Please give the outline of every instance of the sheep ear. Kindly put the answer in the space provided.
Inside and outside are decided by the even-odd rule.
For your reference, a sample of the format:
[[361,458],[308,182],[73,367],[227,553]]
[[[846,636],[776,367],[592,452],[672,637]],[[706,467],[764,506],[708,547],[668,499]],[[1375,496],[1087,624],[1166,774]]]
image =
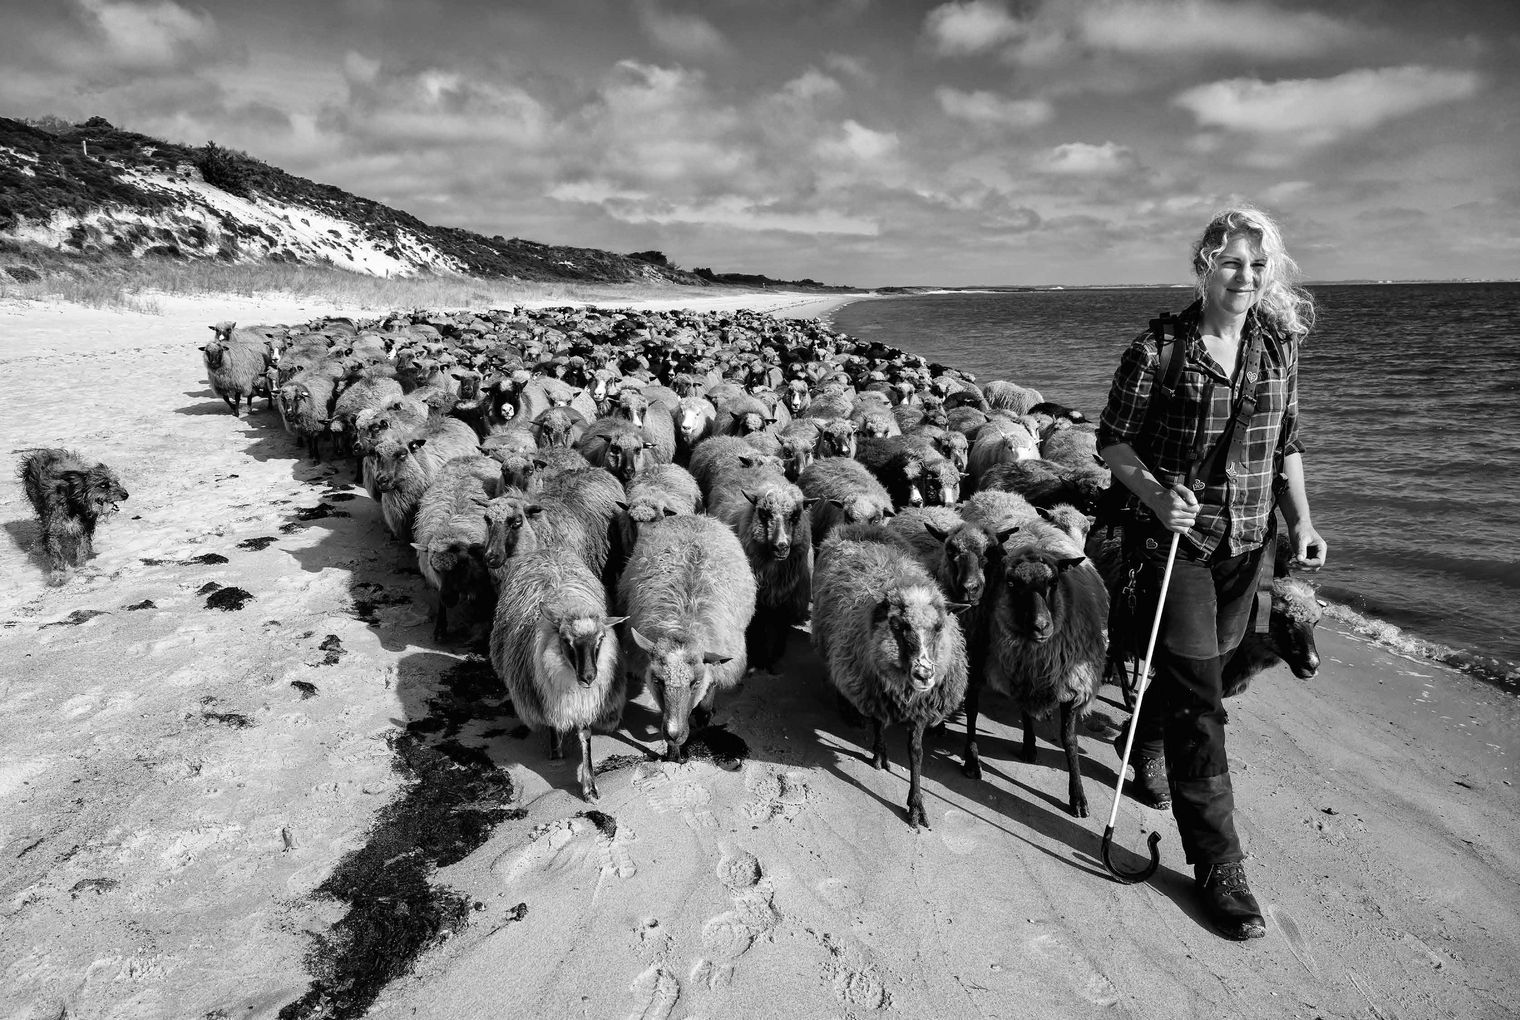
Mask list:
[[742,493],[748,501],[753,505],[758,505],[758,498],[755,494],[747,492]]
[[826,500],[828,504],[838,509],[843,510],[845,507],[843,500],[831,497]]
[[671,507],[667,506],[662,508],[662,511],[665,516],[675,516],[679,515],[679,511]]
[[621,512],[625,513],[629,511],[629,506],[627,502],[623,500],[619,500],[614,503],[615,507]]
[[896,516],[895,510],[888,508],[884,508],[882,512],[883,520],[892,518]]
[[945,541],[949,537],[950,532],[940,528],[925,520],[923,523],[924,529],[936,539],[941,542]]
[[1049,509],[1044,507],[1035,507],[1036,511],[1039,516],[1045,520],[1050,522],[1054,522],[1055,518]]
[[1012,535],[1021,529],[1017,526],[1013,526],[997,532],[995,537],[999,546],[1006,542]]
[[635,628],[635,627],[629,626],[628,632],[632,639],[638,647],[646,652],[653,652],[656,645],[643,635]]
[[421,543],[414,542],[410,543],[411,547],[420,552],[426,552],[428,549],[428,545]]
[[526,516],[536,516],[542,513],[544,509],[542,506],[535,504],[529,504],[524,507],[523,511]]
[[810,509],[820,501],[821,497],[811,497],[803,499],[803,506]]
[[703,653],[703,662],[709,665],[721,665],[732,661],[733,656],[726,656],[710,651]]
[[417,438],[412,440],[408,444],[408,448],[410,451],[415,452],[423,446],[425,445],[427,440],[424,438]]
[[1079,565],[1085,560],[1085,557],[1059,559],[1055,562],[1058,573],[1062,573]]

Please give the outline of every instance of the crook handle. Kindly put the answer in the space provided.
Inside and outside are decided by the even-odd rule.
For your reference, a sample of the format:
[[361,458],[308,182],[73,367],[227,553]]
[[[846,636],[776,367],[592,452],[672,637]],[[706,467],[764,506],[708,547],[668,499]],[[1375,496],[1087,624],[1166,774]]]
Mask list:
[[1125,872],[1112,860],[1114,826],[1110,824],[1106,828],[1102,839],[1101,852],[1102,859],[1109,872],[1119,881],[1126,884],[1134,884],[1146,881],[1152,877],[1159,868],[1160,856],[1158,845],[1161,837],[1158,832],[1152,831],[1147,840],[1147,844],[1150,858],[1149,863],[1136,872]]

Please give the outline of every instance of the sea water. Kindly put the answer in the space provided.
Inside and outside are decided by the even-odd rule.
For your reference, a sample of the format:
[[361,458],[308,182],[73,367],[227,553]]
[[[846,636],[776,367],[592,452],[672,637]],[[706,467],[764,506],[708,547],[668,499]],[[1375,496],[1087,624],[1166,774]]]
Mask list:
[[[1394,624],[1422,651],[1492,678],[1520,680],[1520,283],[1313,286],[1319,318],[1302,351],[1299,384],[1306,473],[1315,525],[1329,545],[1329,563],[1312,579],[1324,599],[1352,610],[1352,616]],[[1007,378],[1098,418],[1123,349],[1154,315],[1182,310],[1193,298],[1186,288],[1137,288],[945,293],[866,300],[841,307],[829,317],[835,328],[864,340],[879,340],[986,379]]]

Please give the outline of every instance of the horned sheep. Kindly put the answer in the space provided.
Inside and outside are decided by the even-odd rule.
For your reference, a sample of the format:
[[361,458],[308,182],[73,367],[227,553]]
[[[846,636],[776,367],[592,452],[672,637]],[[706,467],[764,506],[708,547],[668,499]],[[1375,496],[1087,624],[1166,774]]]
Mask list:
[[824,544],[816,578],[812,638],[831,684],[873,725],[872,763],[877,770],[888,767],[884,733],[887,724],[907,723],[909,740],[909,788],[906,818],[913,829],[929,825],[921,790],[923,736],[926,728],[942,723],[961,703],[967,684],[966,646],[961,630],[938,586],[907,551],[882,542],[856,541],[835,537]]
[[692,728],[702,729],[710,721],[718,692],[736,686],[747,666],[745,636],[755,612],[757,586],[739,539],[720,522],[703,516],[673,516],[642,527],[618,588],[619,604],[627,614],[625,653],[630,672],[642,678],[660,708],[667,758],[679,761]]
[[577,773],[584,799],[597,800],[591,745],[592,729],[610,729],[618,725],[625,700],[625,682],[619,664],[619,643],[611,629],[622,620],[608,615],[605,592],[598,578],[573,550],[548,547],[526,554],[504,580],[497,603],[489,651],[493,668],[506,686],[517,715],[532,728],[549,730],[549,758],[563,758],[562,741],[565,733],[576,732],[582,753]]

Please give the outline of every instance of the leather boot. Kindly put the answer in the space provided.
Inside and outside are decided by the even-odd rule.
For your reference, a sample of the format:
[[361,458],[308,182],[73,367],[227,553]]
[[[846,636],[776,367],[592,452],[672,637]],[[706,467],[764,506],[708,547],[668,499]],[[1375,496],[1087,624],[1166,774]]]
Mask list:
[[1199,864],[1194,866],[1195,882],[1207,915],[1218,933],[1225,938],[1241,941],[1264,937],[1266,933],[1265,921],[1257,901],[1248,886],[1242,862],[1218,864]]
[[[1130,795],[1147,807],[1162,810],[1170,807],[1171,799],[1164,758],[1143,755],[1137,744],[1132,750],[1131,764],[1136,775],[1130,787]],[[1116,752],[1122,759],[1127,731],[1122,729],[1112,742]]]

